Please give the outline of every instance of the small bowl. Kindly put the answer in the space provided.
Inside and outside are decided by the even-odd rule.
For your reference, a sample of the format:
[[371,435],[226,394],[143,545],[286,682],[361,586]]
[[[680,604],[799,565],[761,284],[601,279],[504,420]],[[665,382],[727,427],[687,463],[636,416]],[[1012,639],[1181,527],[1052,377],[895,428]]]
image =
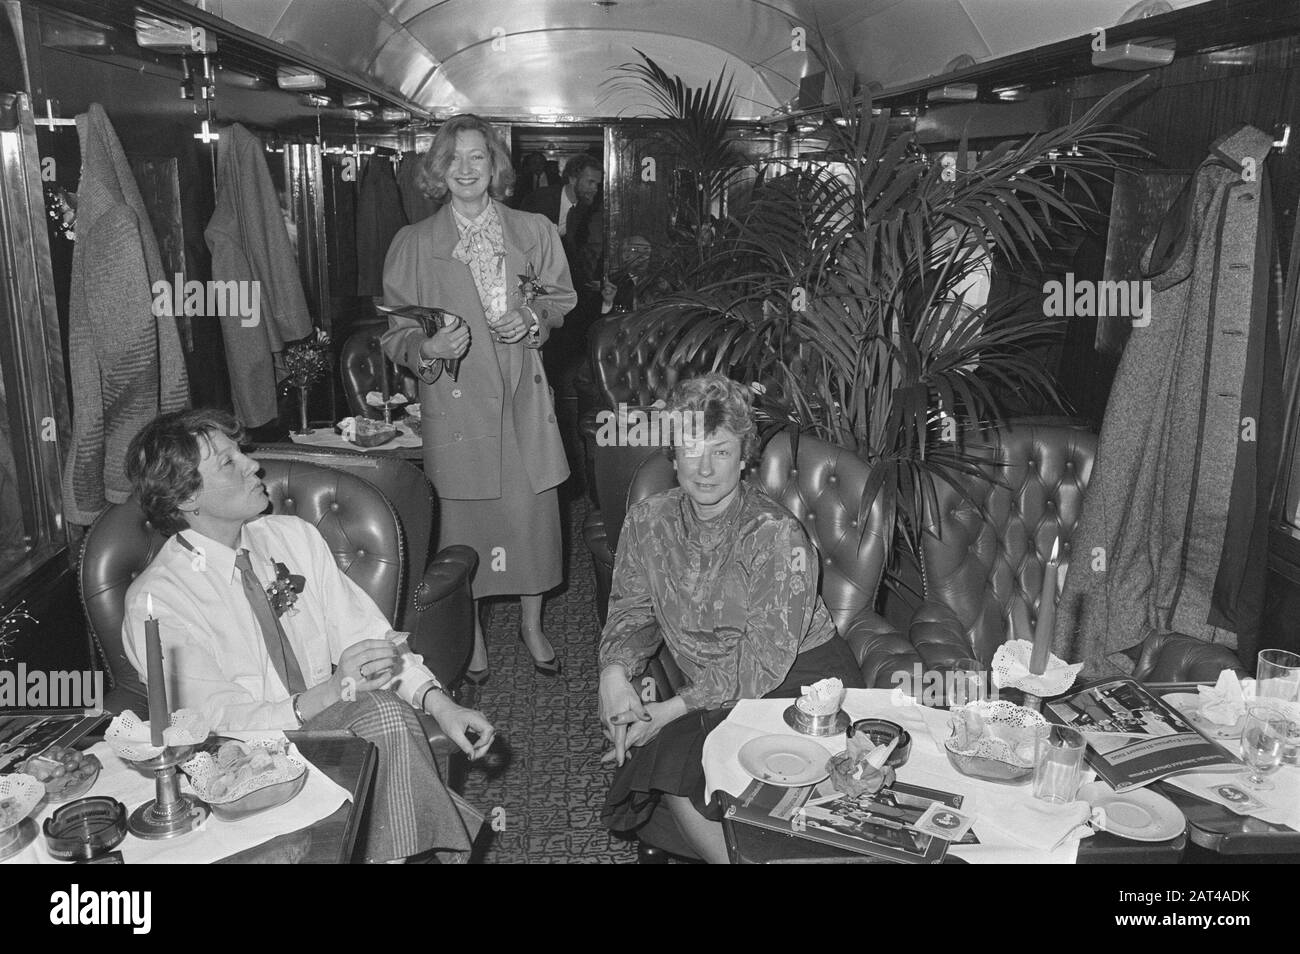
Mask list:
[[295,778],[258,789],[233,801],[222,803],[208,803],[213,815],[220,819],[230,821],[238,820],[278,806],[287,802],[300,793],[306,784],[308,771],[304,772]]
[[856,734],[865,732],[875,746],[888,745],[895,737],[899,738],[899,743],[885,763],[885,767],[897,769],[905,765],[909,758],[912,741],[909,733],[898,724],[888,720],[873,718],[856,720],[847,728],[847,735],[851,737]]

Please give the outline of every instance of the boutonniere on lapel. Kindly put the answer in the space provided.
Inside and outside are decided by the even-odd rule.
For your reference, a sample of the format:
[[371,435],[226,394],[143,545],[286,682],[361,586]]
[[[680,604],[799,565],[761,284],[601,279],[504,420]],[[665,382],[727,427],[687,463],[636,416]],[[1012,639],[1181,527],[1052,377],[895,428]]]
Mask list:
[[285,615],[294,616],[297,611],[294,607],[299,594],[303,592],[305,585],[305,576],[292,574],[284,563],[272,560],[276,575],[275,580],[266,586],[268,600],[277,618]]
[[548,294],[548,288],[540,282],[532,263],[527,263],[527,273],[519,275],[519,291],[524,305],[533,314],[533,323],[529,331],[529,335],[535,343],[540,335],[540,323],[532,304],[538,296]]

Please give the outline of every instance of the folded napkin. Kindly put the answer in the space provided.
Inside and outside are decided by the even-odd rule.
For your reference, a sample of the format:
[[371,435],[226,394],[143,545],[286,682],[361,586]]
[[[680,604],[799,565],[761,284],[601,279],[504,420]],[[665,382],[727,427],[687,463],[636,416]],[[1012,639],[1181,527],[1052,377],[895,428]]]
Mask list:
[[1068,664],[1056,656],[1050,654],[1044,673],[1040,675],[1032,675],[1029,670],[1029,663],[1033,648],[1032,641],[1015,639],[1004,643],[996,650],[992,663],[992,679],[997,688],[1012,687],[1042,697],[1058,695],[1068,691],[1082,668],[1082,664]]
[[985,821],[992,824],[1008,837],[1028,847],[1042,851],[1051,851],[1069,839],[1091,836],[1092,830],[1085,824],[1092,818],[1092,809],[1086,801],[1078,800],[1062,804],[1053,804],[1037,799],[1029,798],[1017,803],[1014,825],[1008,825],[1001,819],[986,814]]
[[846,691],[840,678],[824,678],[810,686],[801,686],[802,695],[797,703],[800,710],[811,716],[822,716],[833,715],[840,710]]
[[1255,681],[1251,679],[1241,680],[1233,670],[1222,670],[1214,687],[1198,686],[1199,705],[1198,710],[1201,717],[1214,724],[1228,726],[1234,725],[1245,716],[1247,704],[1254,699]]

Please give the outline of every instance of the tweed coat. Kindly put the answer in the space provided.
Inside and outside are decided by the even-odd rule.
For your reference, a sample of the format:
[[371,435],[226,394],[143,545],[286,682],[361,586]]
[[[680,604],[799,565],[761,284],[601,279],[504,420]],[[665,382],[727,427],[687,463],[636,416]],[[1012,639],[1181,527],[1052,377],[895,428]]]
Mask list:
[[157,413],[180,410],[189,404],[188,378],[178,329],[174,318],[154,315],[153,283],[166,278],[148,212],[115,131],[101,106],[93,104],[77,120],[82,163],[69,301],[69,356],[74,399],[72,437],[63,475],[64,514],[70,523],[89,524],[108,504],[125,502],[132,491],[125,474],[125,454],[130,441]]
[[285,351],[286,344],[313,334],[313,324],[301,283],[297,258],[286,229],[261,140],[237,123],[223,129],[218,149],[218,188],[215,211],[204,232],[212,255],[212,277],[214,281],[260,282],[260,315],[257,325],[229,317],[220,320],[236,416],[249,428],[273,422],[278,414],[275,356]]
[[[1268,235],[1263,169],[1273,136],[1248,126],[1215,142],[1211,156],[1199,168],[1188,190],[1172,208],[1143,262],[1152,287],[1148,325],[1134,327],[1113,383],[1057,619],[1055,646],[1059,656],[1085,664],[1091,671],[1132,670],[1130,651],[1153,633],[1179,632],[1235,648],[1252,614],[1241,606],[1213,605],[1230,590],[1238,597],[1250,597],[1237,579],[1249,556],[1224,543],[1244,535],[1233,529],[1229,504],[1238,472],[1273,453],[1242,425],[1274,402],[1263,394],[1250,357],[1277,333],[1268,329]],[[1261,511],[1253,505],[1236,508],[1240,518],[1254,524]],[[1244,537],[1261,547],[1266,538],[1245,526]]]
[[[551,393],[537,349],[518,344],[509,347],[522,349],[522,370],[514,381],[505,381],[470,267],[451,255],[460,237],[449,202],[435,214],[398,232],[389,250],[384,269],[385,304],[391,307],[410,305],[442,308],[466,319],[472,342],[461,362],[457,381],[436,362],[432,374],[421,377],[420,396],[425,468],[440,497],[475,500],[501,497],[501,437],[506,401],[510,401],[521,454],[534,493],[560,485],[569,474]],[[559,327],[577,300],[557,230],[544,216],[512,210],[497,201],[506,248],[507,308],[522,304],[518,277],[531,271],[548,291],[532,303],[546,332]],[[423,331],[414,319],[389,315],[389,329],[380,340],[387,357],[418,374]]]

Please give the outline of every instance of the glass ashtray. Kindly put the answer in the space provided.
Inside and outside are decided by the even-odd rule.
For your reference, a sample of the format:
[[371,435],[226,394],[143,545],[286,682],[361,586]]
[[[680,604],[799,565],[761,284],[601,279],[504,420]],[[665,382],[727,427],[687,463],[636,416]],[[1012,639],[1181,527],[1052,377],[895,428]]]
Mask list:
[[127,813],[125,805],[116,799],[105,796],[95,796],[74,801],[60,807],[45,821],[43,829],[48,851],[52,857],[64,861],[90,861],[115,849],[124,840],[127,830]]

